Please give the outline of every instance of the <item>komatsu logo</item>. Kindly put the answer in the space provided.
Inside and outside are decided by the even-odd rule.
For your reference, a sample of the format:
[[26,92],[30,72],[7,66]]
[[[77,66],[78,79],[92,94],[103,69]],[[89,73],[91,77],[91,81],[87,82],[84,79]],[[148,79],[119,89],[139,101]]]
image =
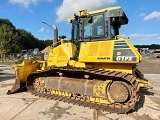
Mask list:
[[118,61],[132,61],[132,58],[134,57],[122,56],[117,56],[116,59]]
[[96,59],[101,60],[110,60],[110,58],[108,57],[99,57]]

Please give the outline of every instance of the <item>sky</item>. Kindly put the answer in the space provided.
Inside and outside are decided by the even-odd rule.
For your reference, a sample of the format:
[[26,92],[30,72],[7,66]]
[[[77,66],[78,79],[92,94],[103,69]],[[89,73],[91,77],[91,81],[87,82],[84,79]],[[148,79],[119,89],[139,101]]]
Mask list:
[[[129,23],[126,25],[122,25],[120,29],[120,34],[124,35],[129,38],[131,42],[135,45],[141,45],[160,44],[160,0],[1,0],[0,7],[0,18],[9,19],[17,29],[24,29],[32,34],[36,38],[40,40],[53,39],[53,30],[47,25],[53,26],[51,25],[55,25],[58,27],[59,35],[63,35],[67,36],[67,40],[71,38],[71,24],[67,22],[69,18],[73,18],[74,13],[78,13],[80,10],[84,10],[90,11],[103,8],[116,6],[120,6],[124,11],[129,19]],[[44,21],[49,25],[41,23]]]

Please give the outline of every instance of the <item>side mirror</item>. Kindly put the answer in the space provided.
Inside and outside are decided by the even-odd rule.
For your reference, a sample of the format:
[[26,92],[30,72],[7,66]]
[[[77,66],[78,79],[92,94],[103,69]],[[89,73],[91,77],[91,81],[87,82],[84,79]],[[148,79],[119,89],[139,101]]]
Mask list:
[[88,19],[88,23],[93,23],[93,17],[91,15]]
[[73,19],[69,19],[68,22],[71,23],[73,22]]

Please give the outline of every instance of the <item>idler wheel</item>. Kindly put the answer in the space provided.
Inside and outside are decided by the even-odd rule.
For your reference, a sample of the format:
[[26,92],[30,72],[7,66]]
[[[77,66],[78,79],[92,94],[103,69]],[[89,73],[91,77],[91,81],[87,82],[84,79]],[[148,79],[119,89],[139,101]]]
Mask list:
[[124,102],[128,99],[129,95],[129,87],[128,89],[127,84],[124,83],[119,81],[116,81],[112,83],[109,88],[109,93],[113,101],[114,100],[116,102],[120,103]]

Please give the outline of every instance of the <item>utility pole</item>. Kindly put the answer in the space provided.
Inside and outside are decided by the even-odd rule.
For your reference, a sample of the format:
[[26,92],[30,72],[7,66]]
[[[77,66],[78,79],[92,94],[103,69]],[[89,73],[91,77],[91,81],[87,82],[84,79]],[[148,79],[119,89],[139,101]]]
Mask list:
[[53,40],[53,44],[58,41],[58,30],[56,26],[54,24],[53,27],[44,21],[41,23],[45,24],[50,27],[53,31],[53,37],[54,35]]

